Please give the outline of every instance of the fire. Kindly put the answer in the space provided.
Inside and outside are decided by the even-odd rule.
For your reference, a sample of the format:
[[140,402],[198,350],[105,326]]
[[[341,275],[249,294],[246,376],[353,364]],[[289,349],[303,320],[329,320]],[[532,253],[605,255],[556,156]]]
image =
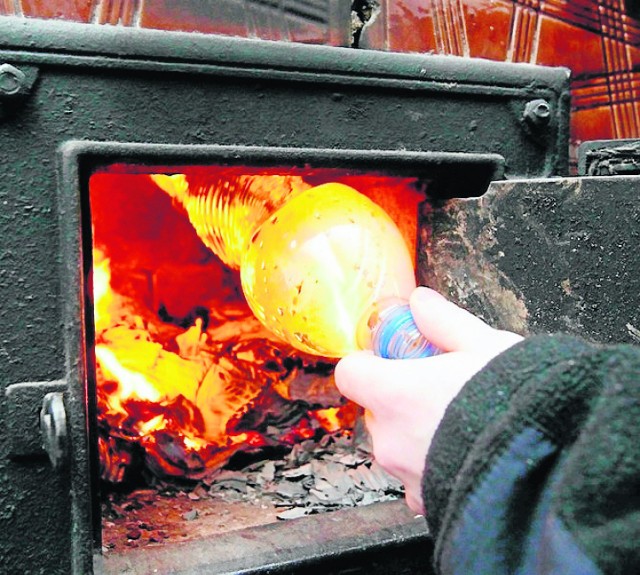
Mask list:
[[343,428],[344,423],[341,411],[341,408],[336,407],[317,410],[312,415],[318,420],[324,429],[330,432],[334,432]]
[[[170,351],[152,337],[151,330],[142,316],[134,313],[134,304],[113,290],[110,284],[111,276],[110,262],[102,249],[95,247],[93,284],[96,339],[95,351],[98,380],[98,393],[102,424],[106,423],[120,435],[134,440],[136,436],[149,438],[155,433],[168,429],[182,440],[187,450],[197,452],[213,443],[222,445],[240,443],[247,437],[244,433],[235,438],[223,436],[225,423],[235,414],[235,410],[219,410],[215,414],[199,411],[198,393],[212,366],[212,357],[198,353],[201,345],[207,342],[202,330],[202,318],[197,318],[192,326],[174,337],[177,352]],[[187,417],[174,419],[164,415],[181,402],[188,406]]]
[[[148,421],[140,423],[139,427],[139,431],[140,435],[147,435],[154,431],[164,429],[166,423],[164,419],[163,415],[159,415],[154,417]],[[192,449],[198,449],[199,446],[197,441],[190,440],[190,438],[185,438],[185,443]]]
[[[131,173],[117,169],[92,175],[89,186],[94,240],[92,276],[99,439],[102,478],[119,483],[142,452],[145,467],[159,477],[176,476],[197,479],[222,467],[236,451],[274,444],[287,445],[352,426],[356,412],[340,397],[332,383],[333,361],[298,353],[266,330],[252,314],[241,293],[239,274],[231,264],[253,226],[247,213],[263,217],[269,200],[274,205],[311,186],[299,173],[284,176],[279,172],[260,174],[227,168],[212,168],[204,175],[219,183],[221,177],[236,177],[236,183],[250,182],[259,199],[245,212],[237,205],[218,226],[228,227],[206,236],[202,229],[194,230],[195,208],[189,211],[175,201],[190,179],[182,174],[172,176]],[[229,241],[230,251],[213,255],[211,243]],[[194,181],[203,182],[202,173]]]
[[93,270],[93,288],[94,316],[95,328],[96,332],[101,331],[108,327],[111,323],[111,319],[109,311],[112,301],[112,294],[110,290],[110,276],[109,261],[99,249],[94,249],[93,254],[94,267]]
[[95,351],[98,362],[105,378],[117,381],[120,385],[119,393],[112,396],[114,400],[112,407],[116,408],[120,408],[126,413],[122,407],[121,401],[133,398],[153,402],[157,402],[162,398],[160,393],[143,374],[132,371],[123,366],[118,359],[114,352],[104,345],[97,345]]

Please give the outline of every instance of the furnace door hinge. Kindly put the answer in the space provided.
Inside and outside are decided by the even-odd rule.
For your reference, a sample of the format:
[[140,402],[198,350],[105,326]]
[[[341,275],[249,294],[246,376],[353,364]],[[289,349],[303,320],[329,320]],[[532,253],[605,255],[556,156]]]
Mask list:
[[68,388],[65,381],[50,381],[48,382],[31,382],[9,385],[5,391],[6,401],[6,432],[9,445],[9,457],[14,458],[25,458],[47,454],[54,468],[61,467],[67,456],[67,424],[64,403],[64,391]]
[[0,62],[0,118],[7,116],[30,94],[38,76],[39,70],[33,66],[14,66],[13,64]]

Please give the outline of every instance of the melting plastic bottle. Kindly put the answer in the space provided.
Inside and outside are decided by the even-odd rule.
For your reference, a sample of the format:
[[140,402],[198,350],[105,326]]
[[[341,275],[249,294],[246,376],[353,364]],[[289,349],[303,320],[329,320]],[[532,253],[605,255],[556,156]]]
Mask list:
[[246,251],[249,239],[258,227],[276,210],[298,194],[312,186],[298,176],[260,175],[240,175],[234,171],[220,170],[217,177],[188,177],[183,174],[166,175],[162,174],[154,174],[150,178],[175,201],[183,206],[196,232],[205,245],[230,267],[236,270],[240,269],[243,255]]
[[[439,351],[424,338],[413,321],[407,301],[416,285],[412,260],[402,235],[393,221],[381,207],[349,186],[337,183],[329,183],[307,189],[298,188],[278,201],[278,207],[265,217],[263,213],[252,223],[246,246],[237,246],[234,252],[238,257],[243,292],[254,314],[270,330],[296,348],[308,353],[329,357],[342,357],[356,350],[371,349],[380,357],[395,358],[429,357]],[[206,213],[218,204],[203,197],[198,204],[205,208],[198,210],[195,217],[189,212],[191,222],[202,237],[206,222],[220,221],[220,216]],[[166,189],[167,181],[155,180]],[[188,206],[186,193],[181,201]],[[216,231],[217,238],[225,235]]]

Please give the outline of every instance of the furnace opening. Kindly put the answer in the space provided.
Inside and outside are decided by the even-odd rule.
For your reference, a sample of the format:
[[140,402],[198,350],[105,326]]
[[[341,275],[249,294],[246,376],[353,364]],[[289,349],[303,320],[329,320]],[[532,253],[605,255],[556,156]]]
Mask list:
[[328,183],[347,184],[380,205],[397,224],[412,254],[416,253],[418,206],[425,198],[425,182],[420,178],[342,169],[234,166],[150,166],[115,164],[95,170],[88,181],[92,252],[87,272],[93,319],[88,327],[96,398],[103,553],[209,535],[213,533],[401,497],[401,485],[382,471],[372,459],[356,406],[342,399],[332,380],[336,359],[305,353],[291,347],[263,326],[248,307],[241,283],[238,260],[255,224],[300,191]]

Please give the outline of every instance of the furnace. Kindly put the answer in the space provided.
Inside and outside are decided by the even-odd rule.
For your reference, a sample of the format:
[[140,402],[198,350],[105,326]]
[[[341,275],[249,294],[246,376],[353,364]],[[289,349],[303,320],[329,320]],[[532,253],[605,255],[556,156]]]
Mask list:
[[[148,544],[145,548],[103,549],[103,526],[120,521],[105,504],[101,481],[116,491],[127,482],[165,487],[172,481],[212,481],[240,453],[249,462],[257,449],[267,448],[278,462],[303,442],[338,443],[346,459],[356,414],[331,388],[332,360],[296,355],[258,327],[245,306],[235,270],[205,243],[170,188],[186,181],[238,190],[248,178],[278,179],[290,188],[337,181],[347,183],[368,194],[395,218],[415,256],[418,279],[443,287],[448,273],[451,296],[466,274],[443,256],[456,214],[454,207],[482,202],[488,190],[517,178],[546,178],[567,173],[568,71],[427,55],[404,55],[143,30],[6,19],[0,20],[0,204],[1,372],[4,395],[2,459],[1,567],[5,572],[89,573],[94,572],[320,572],[365,569],[367,573],[409,570],[431,544],[422,521],[412,516],[399,499],[255,527],[238,525],[214,537],[200,532],[181,542],[132,519],[126,540]],[[467,275],[466,289],[476,291],[470,301],[500,321],[524,317],[516,294],[483,306],[494,295]],[[186,530],[198,525],[190,507],[179,514]],[[189,500],[201,517],[208,500],[197,492]],[[269,423],[257,408],[260,398],[277,417]],[[466,261],[482,261],[484,243]],[[346,475],[360,465],[354,451]],[[407,561],[401,565],[393,554],[403,553]],[[400,495],[391,483],[385,495]],[[217,407],[220,394],[228,407]]]
[[[182,495],[190,494],[181,515],[193,514],[192,502],[218,495],[255,501],[248,513],[281,518],[299,516],[399,497],[402,487],[376,467],[371,471],[371,458],[352,436],[358,410],[339,395],[331,378],[336,359],[298,351],[264,328],[247,305],[240,281],[240,258],[259,222],[290,196],[328,182],[348,183],[387,208],[415,255],[418,205],[427,199],[422,179],[317,167],[181,166],[110,165],[96,169],[89,179],[86,214],[92,218],[82,226],[92,238],[92,256],[85,273],[91,289],[93,318],[88,327],[88,345],[96,355],[87,380],[96,386],[97,439],[103,503],[126,532],[118,539],[106,533],[103,546],[144,545],[148,539],[127,528],[132,519],[107,503],[111,491],[143,486],[156,488],[183,487]],[[166,531],[146,519],[150,542]],[[103,530],[112,527],[115,521],[103,520]],[[231,464],[236,472],[221,472]],[[191,198],[198,204],[186,210]]]
[[[391,216],[414,257],[418,252],[420,210],[443,196],[430,196],[430,187],[458,163],[474,174],[475,186],[467,188],[470,195],[482,195],[482,186],[503,173],[502,159],[499,155],[448,154],[408,156],[351,150],[341,152],[240,147],[198,147],[199,164],[174,164],[171,160],[197,150],[77,142],[66,144],[65,155],[86,168],[80,187],[82,237],[90,257],[83,256],[87,306],[87,393],[97,415],[89,422],[98,459],[93,491],[100,503],[100,544],[107,573],[133,558],[132,550],[195,543],[229,532],[296,518],[402,499],[402,486],[373,462],[357,407],[345,401],[334,387],[332,373],[337,359],[298,351],[264,328],[248,308],[240,281],[239,261],[258,223],[299,192],[330,183],[348,185],[373,200]],[[407,543],[418,537],[417,525],[406,516]],[[375,519],[386,530],[384,513]],[[362,537],[360,548],[371,547]]]

